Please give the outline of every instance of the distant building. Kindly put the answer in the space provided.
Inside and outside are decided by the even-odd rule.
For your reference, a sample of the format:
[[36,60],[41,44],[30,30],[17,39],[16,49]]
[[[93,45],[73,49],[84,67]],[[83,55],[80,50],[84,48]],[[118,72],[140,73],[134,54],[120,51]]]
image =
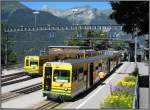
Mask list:
[[88,49],[92,49],[92,47],[86,46],[48,46],[46,50],[46,51],[48,54],[57,53],[66,53],[79,52],[79,51],[84,49],[84,50]]

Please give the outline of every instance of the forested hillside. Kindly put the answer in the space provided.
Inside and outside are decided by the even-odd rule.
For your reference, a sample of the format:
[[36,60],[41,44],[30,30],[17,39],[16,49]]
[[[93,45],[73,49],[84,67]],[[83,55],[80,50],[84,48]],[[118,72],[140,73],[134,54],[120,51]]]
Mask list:
[[[17,61],[19,62],[23,62],[23,59],[25,55],[38,55],[40,54],[40,50],[44,50],[47,46],[52,45],[61,45],[70,44],[66,41],[73,36],[76,37],[77,32],[63,31],[57,31],[53,32],[49,31],[43,31],[39,32],[17,32],[9,33],[8,36],[8,46],[9,50],[12,50],[17,56]],[[37,10],[34,10],[30,9],[19,2],[15,1],[4,1],[6,2],[2,2],[2,22],[6,23],[5,24],[5,27],[13,27],[28,26],[32,27],[36,24],[34,24],[35,20],[35,15],[32,13]],[[112,10],[100,10],[95,8],[84,6],[86,7],[75,7],[79,9],[77,13],[75,13],[75,23],[80,24],[108,24],[115,24],[115,22],[109,18],[109,14],[110,14]],[[37,26],[56,25],[72,25],[73,15],[72,9],[76,9],[75,8],[71,8],[64,11],[60,10],[56,10],[52,9],[48,10],[39,10],[38,9],[39,13],[37,16]],[[84,33],[83,37],[87,37],[88,32],[84,32]],[[58,12],[57,14],[55,13]]]
[[[65,39],[70,36],[68,36],[68,32],[60,32],[62,31],[56,32],[52,32],[45,31],[41,32],[25,32],[9,33],[8,36],[8,42],[10,42],[8,46],[9,49],[14,51],[17,55],[18,61],[21,62],[23,61],[23,57],[26,55],[30,54],[39,55],[40,51],[41,50],[42,50],[49,45],[64,45],[64,39]],[[15,1],[11,2],[10,1],[8,2],[2,2],[2,22],[4,22],[6,26],[4,27],[11,27],[30,26],[34,26],[34,18],[33,11],[35,10],[32,10],[26,7],[20,3]],[[69,25],[70,23],[68,20],[61,18],[55,16],[51,14],[46,12],[41,11],[38,13],[40,13],[37,17],[37,26],[50,25]],[[53,35],[54,33],[54,37]]]

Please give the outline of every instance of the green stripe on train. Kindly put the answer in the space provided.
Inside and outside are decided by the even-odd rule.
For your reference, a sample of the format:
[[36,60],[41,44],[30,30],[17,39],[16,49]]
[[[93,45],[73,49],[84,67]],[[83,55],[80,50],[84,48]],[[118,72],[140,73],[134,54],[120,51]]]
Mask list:
[[[53,88],[51,89],[60,90],[66,90],[63,88]],[[67,91],[71,91],[69,88]]]
[[51,91],[51,93],[55,94],[59,94],[58,93],[63,95],[67,95],[71,96],[71,93],[65,92],[55,91]]
[[71,93],[71,91],[66,91],[54,90],[53,89],[50,91],[60,93]]
[[51,92],[63,93],[71,93],[71,91],[62,91],[52,90]]

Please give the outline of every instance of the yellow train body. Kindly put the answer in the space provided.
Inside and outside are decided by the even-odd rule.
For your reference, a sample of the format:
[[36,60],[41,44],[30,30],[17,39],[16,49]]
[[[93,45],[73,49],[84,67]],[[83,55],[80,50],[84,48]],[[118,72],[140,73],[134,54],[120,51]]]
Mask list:
[[89,52],[77,51],[79,52],[67,53],[58,53],[45,56],[26,56],[24,59],[24,72],[31,76],[38,75],[42,75],[43,71],[43,64],[46,62],[55,61],[69,59],[75,59],[84,58],[92,56],[95,56],[99,53],[95,51]]
[[42,75],[38,73],[42,73],[43,68],[43,64],[46,62],[51,61],[55,59],[53,56],[27,56],[25,57],[24,66],[24,71],[29,75]]
[[47,98],[55,96],[59,97],[60,99],[64,98],[65,99],[71,99],[80,93],[90,88],[96,83],[102,79],[114,69],[117,64],[118,60],[119,60],[117,57],[113,56],[107,56],[105,57],[97,56],[95,57],[91,57],[83,59],[74,59],[66,60],[63,62],[46,62],[43,67],[43,73],[42,88],[43,96],[47,96]]
[[[47,93],[50,94],[50,93],[52,94],[56,94],[58,93],[64,96],[69,96],[70,98],[71,94],[71,79],[72,75],[71,77],[72,73],[71,75],[72,66],[68,63],[62,64],[58,62],[54,62],[56,63],[52,63],[48,64],[49,63],[44,64],[43,68],[51,68],[51,72],[46,70],[47,69],[43,69],[43,72],[46,74],[43,74],[43,80],[42,89],[45,94]],[[70,76],[64,77],[66,76],[62,76],[60,75],[62,71],[63,72],[65,73],[65,71],[67,76],[67,74]],[[52,79],[47,79],[48,77]],[[51,84],[48,83],[51,82]],[[54,73],[56,74],[51,74]],[[69,79],[64,79],[67,78]]]

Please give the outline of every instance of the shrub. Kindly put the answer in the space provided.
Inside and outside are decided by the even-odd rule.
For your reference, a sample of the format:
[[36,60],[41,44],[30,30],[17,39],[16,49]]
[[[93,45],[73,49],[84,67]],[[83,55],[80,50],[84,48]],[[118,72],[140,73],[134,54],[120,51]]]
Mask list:
[[132,95],[133,93],[136,81],[136,77],[132,75],[128,75],[122,80],[120,80],[116,82],[116,86],[113,87],[111,91],[111,96],[108,96],[101,105],[102,108],[130,108],[132,107],[133,99],[133,95]]
[[125,86],[129,88],[131,88],[135,87],[136,79],[136,77],[132,75],[129,75],[125,76],[124,80],[121,80],[117,81],[116,85],[119,86]]
[[136,81],[136,77],[131,75],[129,75],[125,77],[124,80],[126,82],[135,82]]
[[101,108],[131,108],[132,106],[133,101],[132,103],[133,96],[130,94],[126,95],[122,94],[115,94],[115,93],[112,95],[107,97],[104,101],[105,102],[101,104]]
[[120,80],[121,81],[119,81],[115,84],[118,86],[122,86],[126,87],[131,88],[135,87],[135,82],[129,81],[131,82],[128,82]]

